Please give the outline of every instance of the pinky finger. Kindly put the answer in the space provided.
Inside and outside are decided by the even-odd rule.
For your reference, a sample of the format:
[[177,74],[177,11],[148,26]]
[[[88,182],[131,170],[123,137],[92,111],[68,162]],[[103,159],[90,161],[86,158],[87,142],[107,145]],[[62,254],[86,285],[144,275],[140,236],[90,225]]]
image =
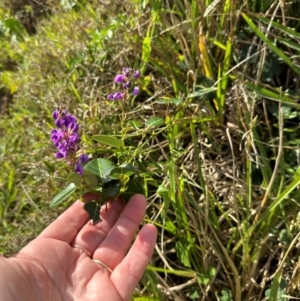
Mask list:
[[111,280],[123,301],[129,300],[134,290],[141,278],[152,256],[156,241],[157,235],[157,231],[155,225],[148,224],[143,227],[139,233],[132,247],[122,262],[116,267],[111,275]]

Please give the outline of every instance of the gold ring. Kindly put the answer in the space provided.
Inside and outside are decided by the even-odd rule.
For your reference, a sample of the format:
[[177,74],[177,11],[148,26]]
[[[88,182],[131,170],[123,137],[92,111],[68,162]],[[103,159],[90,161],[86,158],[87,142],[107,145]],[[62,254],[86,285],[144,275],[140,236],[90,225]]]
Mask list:
[[103,267],[111,274],[112,273],[112,269],[110,268],[105,264],[99,260],[95,259],[92,259],[92,261],[93,261],[98,264],[99,264]]
[[72,247],[77,248],[83,251],[91,258],[92,256],[90,252],[86,249],[83,247],[79,245],[76,244]]

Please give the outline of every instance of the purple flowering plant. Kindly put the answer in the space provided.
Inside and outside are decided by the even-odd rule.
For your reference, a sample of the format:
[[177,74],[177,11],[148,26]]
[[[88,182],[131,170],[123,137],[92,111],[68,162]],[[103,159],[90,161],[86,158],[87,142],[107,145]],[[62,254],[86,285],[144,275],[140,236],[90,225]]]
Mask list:
[[140,77],[140,72],[131,68],[126,67],[122,69],[124,70],[121,74],[117,74],[114,79],[114,83],[118,86],[119,90],[109,94],[108,97],[109,100],[124,100],[131,96],[130,95],[134,96],[138,94],[139,92],[139,87],[135,85],[136,80]]
[[64,159],[68,162],[70,166],[74,167],[75,172],[81,175],[83,174],[83,166],[89,159],[86,154],[81,154],[77,159],[77,153],[80,148],[80,140],[78,132],[79,128],[76,117],[68,113],[67,111],[60,108],[58,108],[51,114],[55,122],[56,128],[51,131],[51,139],[54,145],[57,149],[55,156],[59,159]]
[[[55,156],[57,159],[65,161],[71,170],[71,172],[66,180],[67,186],[53,198],[50,206],[52,207],[61,203],[75,192],[79,190],[83,200],[85,195],[89,194],[93,196],[94,200],[85,203],[84,208],[89,214],[93,224],[100,222],[100,213],[101,205],[120,197],[126,202],[133,195],[137,193],[143,193],[143,189],[136,176],[136,171],[134,167],[126,162],[118,166],[108,159],[102,158],[91,158],[82,150],[84,149],[80,137],[80,126],[75,116],[71,114],[65,109],[58,108],[53,111],[52,116],[54,120],[55,127],[51,132],[51,141],[56,149]],[[108,100],[124,100],[139,93],[139,87],[134,85],[135,80],[140,76],[139,71],[129,68],[124,68],[122,74],[117,74],[113,82],[122,90],[108,95]],[[92,139],[106,145],[113,147],[118,152],[123,146],[123,142],[114,136],[104,135],[94,135]]]

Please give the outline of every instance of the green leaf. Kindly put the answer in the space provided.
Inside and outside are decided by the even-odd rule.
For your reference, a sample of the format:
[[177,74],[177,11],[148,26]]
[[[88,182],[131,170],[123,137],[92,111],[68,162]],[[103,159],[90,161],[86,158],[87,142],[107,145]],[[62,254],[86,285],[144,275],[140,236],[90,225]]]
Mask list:
[[96,176],[87,171],[85,171],[83,177],[84,181],[86,184],[90,189],[94,189],[98,187],[98,180]]
[[215,277],[216,273],[216,268],[212,267],[207,271],[202,274],[199,274],[198,278],[197,276],[198,283],[206,285],[210,282],[213,277]]
[[169,220],[166,220],[164,225],[164,229],[169,232],[173,235],[175,236],[177,232],[177,229],[173,222]]
[[161,196],[168,195],[169,191],[170,190],[161,185],[160,184],[156,192],[156,193]]
[[77,188],[75,184],[73,183],[71,183],[66,187],[59,193],[53,198],[50,204],[50,207],[53,207],[61,203],[62,202],[72,194]]
[[102,183],[106,183],[110,181],[111,180],[110,175],[111,170],[113,170],[116,166],[110,161],[106,159],[100,158],[96,159],[94,159],[89,162],[84,166],[84,170],[89,172],[96,176],[97,177],[99,177]]
[[73,183],[78,187],[80,187],[82,183],[82,176],[77,173],[73,172],[75,173],[72,173],[68,176],[67,181],[67,183]]
[[121,168],[125,168],[134,171],[132,172],[136,172],[136,170],[134,166],[130,164],[126,163],[121,164],[119,167]]
[[142,123],[136,120],[132,120],[128,121],[128,124],[136,129],[139,129],[142,125]]
[[94,140],[103,144],[111,146],[120,149],[118,148],[122,148],[122,141],[114,136],[108,135],[96,135],[92,137],[93,139]]
[[143,188],[135,178],[134,180],[132,180],[127,183],[127,187],[126,191],[122,192],[121,195],[123,200],[127,203],[131,197],[135,194],[144,194],[144,190]]
[[191,267],[191,265],[189,257],[189,251],[191,247],[187,239],[181,238],[176,242],[175,247],[175,248],[177,255],[179,258],[182,264],[186,267]]
[[183,99],[179,98],[166,98],[164,99],[159,99],[154,101],[155,103],[162,104],[173,104],[178,105],[182,103],[183,101]]
[[110,177],[113,179],[121,179],[121,176],[126,175],[129,177],[135,174],[135,170],[134,167],[128,164],[127,166],[120,166],[113,169],[110,173]]
[[121,186],[121,181],[117,180],[113,180],[109,182],[104,184],[102,191],[102,195],[104,200],[110,199],[114,199],[115,198],[119,195],[122,185]]
[[155,117],[151,118],[145,122],[145,125],[149,127],[158,127],[164,124],[164,120],[162,118],[158,117]]
[[93,225],[95,225],[101,221],[100,215],[100,211],[101,207],[100,203],[93,202],[89,202],[84,205],[85,212],[86,211],[87,211],[89,215],[91,220],[93,221]]
[[232,294],[232,292],[231,291],[227,289],[223,289],[221,292],[222,294],[223,295],[219,297],[218,300],[221,301],[233,301]]
[[[282,114],[283,118],[286,119],[292,119],[297,117],[298,116],[298,112],[294,110],[293,109],[291,106],[283,105],[281,106]],[[270,104],[272,105],[268,106],[268,109],[273,116],[277,118],[280,118],[278,117],[279,113],[279,109],[278,104]]]
[[188,295],[190,299],[195,300],[199,300],[201,295],[200,293],[200,289],[191,289],[189,295]]
[[217,91],[217,88],[206,88],[200,87],[199,86],[200,90],[198,90],[192,93],[187,96],[189,98],[201,97],[202,96],[210,93],[213,92]]
[[291,242],[291,240],[289,236],[289,232],[285,229],[282,229],[279,234],[279,241],[284,244],[287,245],[289,245]]
[[8,19],[4,21],[5,25],[8,29],[9,29],[11,33],[15,34],[19,40],[23,41],[24,39],[23,35],[27,32],[26,31],[24,27],[20,22],[15,19]]
[[53,174],[55,171],[55,165],[49,162],[45,161],[43,161],[43,162],[47,168],[50,174]]

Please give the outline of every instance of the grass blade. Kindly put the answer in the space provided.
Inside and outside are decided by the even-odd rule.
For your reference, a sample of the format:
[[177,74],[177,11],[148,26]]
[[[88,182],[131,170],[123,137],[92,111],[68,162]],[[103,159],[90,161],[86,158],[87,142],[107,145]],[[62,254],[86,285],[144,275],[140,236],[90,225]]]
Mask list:
[[265,35],[254,23],[245,13],[242,13],[242,15],[244,19],[248,24],[254,33],[264,42],[265,42],[269,49],[270,49],[282,59],[289,67],[299,75],[300,75],[300,68],[295,65],[279,48],[275,46],[273,42],[268,38]]

